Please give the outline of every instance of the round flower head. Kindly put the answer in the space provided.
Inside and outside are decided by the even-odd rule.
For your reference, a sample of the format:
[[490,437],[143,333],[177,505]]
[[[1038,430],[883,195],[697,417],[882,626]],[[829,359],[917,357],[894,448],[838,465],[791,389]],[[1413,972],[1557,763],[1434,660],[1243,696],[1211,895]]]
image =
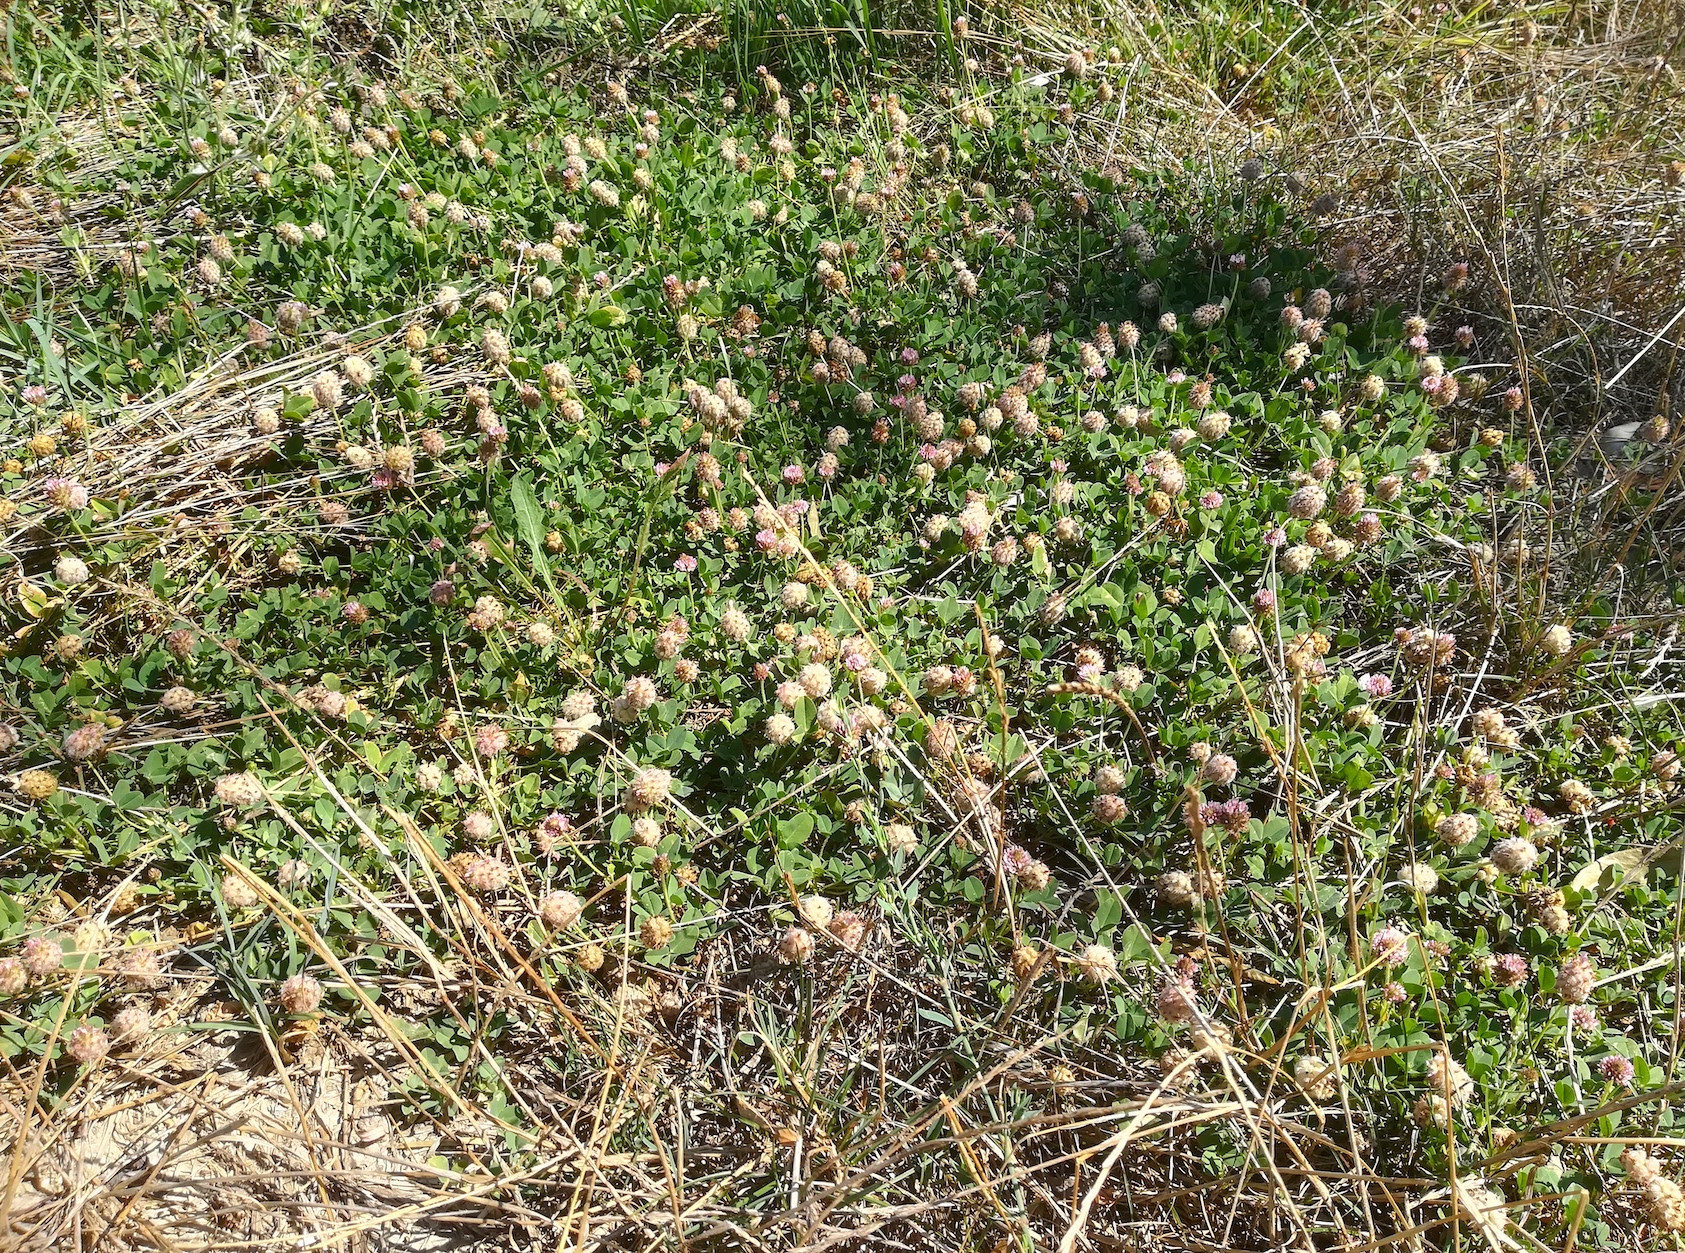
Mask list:
[[807,930],[799,926],[791,926],[780,939],[777,948],[778,958],[782,963],[794,965],[806,963],[812,956],[815,948],[814,936]]
[[1636,1146],[1629,1146],[1620,1154],[1620,1162],[1630,1181],[1638,1187],[1646,1187],[1662,1175],[1661,1165],[1643,1149]]
[[1296,1059],[1293,1069],[1294,1080],[1312,1100],[1323,1103],[1333,1100],[1339,1092],[1339,1073],[1337,1064],[1322,1054],[1306,1054]]
[[1621,1087],[1630,1086],[1635,1076],[1635,1067],[1632,1059],[1613,1055],[1603,1058],[1599,1063],[1599,1074],[1606,1081]]
[[672,940],[673,928],[671,921],[664,916],[652,915],[645,918],[640,925],[639,936],[641,942],[647,949],[657,949],[665,947]]
[[1091,805],[1091,813],[1096,821],[1109,825],[1121,821],[1128,813],[1127,806],[1121,797],[1113,794],[1102,793],[1095,796]]
[[1326,493],[1318,484],[1310,483],[1299,488],[1289,497],[1288,510],[1292,517],[1302,520],[1310,520],[1316,518],[1323,510],[1327,503]]
[[83,1023],[71,1032],[66,1043],[65,1053],[75,1061],[83,1065],[92,1066],[104,1059],[110,1048],[110,1039],[105,1031],[90,1024]]
[[367,388],[373,378],[374,372],[373,366],[363,357],[356,355],[349,355],[341,362],[341,370],[346,380],[355,388],[361,390]]
[[816,701],[830,694],[832,684],[832,677],[829,668],[817,661],[803,667],[799,675],[799,684],[804,693]]
[[61,753],[65,760],[74,763],[94,762],[104,756],[106,749],[104,725],[97,723],[89,723],[67,732],[61,741]]
[[1389,926],[1381,929],[1374,934],[1371,941],[1372,948],[1376,956],[1386,965],[1393,966],[1401,964],[1408,958],[1410,943],[1410,936],[1399,928]]
[[1231,427],[1232,420],[1229,414],[1221,410],[1212,410],[1202,415],[1197,426],[1197,432],[1201,438],[1209,442],[1214,442],[1227,434]]
[[134,947],[125,951],[119,963],[119,972],[127,987],[136,990],[146,990],[156,987],[163,979],[162,967],[155,950],[148,947]]
[[510,874],[508,867],[498,858],[483,855],[473,857],[464,868],[462,875],[463,880],[471,890],[483,894],[493,894],[501,891],[509,884]]
[[1197,1014],[1197,1001],[1192,983],[1178,978],[1172,978],[1161,988],[1156,999],[1155,1008],[1160,1018],[1169,1023],[1178,1023],[1192,1020]]
[[262,786],[252,772],[239,772],[222,775],[217,781],[214,789],[216,798],[220,803],[236,808],[247,808],[261,803],[265,797]]
[[22,961],[15,957],[0,958],[0,997],[16,996],[27,988],[30,975]]
[[1116,794],[1122,791],[1127,779],[1124,771],[1116,765],[1106,764],[1096,768],[1093,775],[1093,782],[1097,791],[1102,794]]
[[1479,820],[1475,815],[1466,813],[1444,815],[1436,824],[1435,832],[1439,839],[1449,847],[1456,848],[1464,846],[1473,840],[1479,833]]
[[88,490],[77,481],[64,477],[56,476],[44,480],[41,485],[41,489],[49,505],[57,511],[68,512],[79,510],[88,507],[90,496]]
[[720,631],[730,640],[740,643],[746,641],[752,633],[752,626],[746,615],[734,604],[728,603],[722,613],[720,620]]
[[1520,955],[1511,953],[1501,955],[1494,960],[1492,973],[1494,981],[1502,987],[1515,987],[1525,983],[1531,973],[1526,959]]
[[1556,624],[1548,628],[1540,638],[1540,648],[1552,657],[1560,657],[1566,655],[1572,647],[1572,633],[1566,625]]
[[537,906],[538,917],[545,927],[552,931],[566,930],[574,925],[582,915],[583,903],[573,892],[558,890],[549,892],[540,897]]
[[843,911],[835,916],[828,929],[831,936],[841,947],[851,952],[857,952],[864,942],[867,932],[867,921],[859,914],[853,911]]
[[1400,881],[1414,891],[1427,895],[1433,893],[1439,885],[1439,876],[1434,867],[1424,862],[1413,862],[1405,864],[1400,873]]
[[1557,972],[1556,989],[1562,1001],[1570,1005],[1584,1005],[1589,999],[1596,981],[1595,969],[1585,953],[1575,953],[1562,963]]
[[54,936],[34,936],[26,940],[21,950],[20,957],[22,967],[30,977],[40,979],[57,972],[63,966],[64,952],[62,942]]
[[667,770],[656,767],[647,767],[638,771],[627,790],[628,806],[641,810],[648,810],[664,804],[671,794],[672,776]]
[[1246,656],[1258,652],[1260,643],[1257,631],[1249,624],[1242,623],[1232,628],[1228,636],[1229,650],[1239,656]]
[[1156,879],[1154,886],[1159,905],[1180,910],[1192,909],[1199,901],[1200,896],[1193,877],[1185,871],[1167,871]]
[[621,695],[612,703],[611,712],[617,722],[630,723],[657,703],[660,694],[652,680],[644,676],[635,676],[626,682]]
[[1082,978],[1095,985],[1103,985],[1119,977],[1119,968],[1114,951],[1109,947],[1098,944],[1089,944],[1077,960],[1078,969]]
[[221,879],[221,894],[224,904],[231,909],[238,910],[252,907],[258,904],[260,898],[257,892],[244,875],[230,872]]
[[494,757],[504,752],[509,747],[509,734],[503,727],[494,723],[489,723],[477,728],[474,737],[475,748],[480,755],[487,758]]
[[1215,754],[1206,759],[1201,769],[1201,775],[1204,780],[1218,787],[1225,787],[1232,783],[1238,774],[1238,764],[1234,758],[1225,754]]
[[1474,1092],[1474,1081],[1461,1065],[1440,1052],[1436,1051],[1430,1056],[1427,1072],[1427,1080],[1433,1091],[1444,1097],[1453,1108],[1466,1104]]
[[1566,809],[1572,814],[1583,815],[1591,811],[1595,803],[1595,796],[1587,785],[1577,780],[1570,779],[1563,782],[1558,789],[1558,793]]
[[1537,847],[1528,839],[1521,837],[1509,837],[1492,846],[1489,856],[1494,867],[1504,874],[1515,875],[1525,874],[1532,870],[1538,861],[1539,853]]
[[81,559],[73,555],[67,554],[58,558],[54,568],[55,577],[66,586],[75,586],[87,583],[91,575],[87,564]]
[[314,977],[300,972],[290,977],[281,984],[278,995],[279,1003],[285,1012],[292,1015],[302,1016],[314,1013],[320,1005],[323,991],[321,984]]
[[116,1041],[131,1045],[141,1042],[150,1034],[152,1027],[150,1016],[146,1009],[140,1006],[130,1006],[117,1013],[111,1022],[111,1036]]
[[317,374],[311,384],[311,395],[317,407],[330,412],[337,409],[343,403],[344,389],[344,381],[336,371],[324,370]]
[[810,925],[819,930],[828,928],[833,918],[833,906],[829,900],[816,894],[812,894],[799,898],[798,910],[802,918]]

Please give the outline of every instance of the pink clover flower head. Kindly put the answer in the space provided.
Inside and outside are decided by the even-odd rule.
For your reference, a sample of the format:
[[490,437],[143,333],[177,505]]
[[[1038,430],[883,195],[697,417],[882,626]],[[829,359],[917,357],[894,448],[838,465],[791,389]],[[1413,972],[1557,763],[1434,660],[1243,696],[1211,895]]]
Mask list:
[[1374,934],[1371,941],[1373,952],[1385,965],[1394,966],[1401,964],[1407,959],[1409,951],[1409,934],[1398,928],[1389,926],[1381,929]]
[[1362,676],[1358,681],[1358,686],[1366,695],[1377,699],[1385,697],[1391,694],[1393,690],[1393,683],[1389,676],[1381,674],[1372,673]]
[[76,480],[59,476],[46,479],[42,484],[42,490],[48,501],[54,508],[63,511],[74,511],[87,507],[90,498],[88,490]]
[[1631,1059],[1620,1056],[1609,1056],[1600,1060],[1598,1068],[1600,1076],[1607,1082],[1623,1087],[1630,1086],[1634,1079],[1635,1067]]
[[1518,986],[1526,981],[1530,973],[1528,961],[1521,954],[1508,953],[1497,957],[1494,966],[1494,979],[1502,986]]

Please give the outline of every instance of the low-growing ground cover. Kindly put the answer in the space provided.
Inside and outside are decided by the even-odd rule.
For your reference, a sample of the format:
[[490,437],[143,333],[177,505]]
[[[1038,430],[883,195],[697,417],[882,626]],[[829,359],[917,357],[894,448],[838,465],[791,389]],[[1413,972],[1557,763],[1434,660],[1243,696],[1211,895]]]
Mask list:
[[[110,1180],[53,1194],[35,1129],[90,1115],[126,1077],[214,1032],[250,1040],[278,1073],[353,1054],[389,1126],[424,1130],[444,1210],[473,1188],[595,1239],[789,1240],[958,1215],[978,1247],[1145,1222],[1242,1243],[1533,1238],[1606,1242],[1685,1226],[1665,1146],[1678,1047],[1677,727],[1665,699],[1669,593],[1577,562],[1568,514],[1609,483],[1651,510],[1666,416],[1626,433],[1625,461],[1594,479],[1537,423],[1528,376],[1462,318],[1481,276],[1463,261],[1418,276],[1411,300],[1378,283],[1298,172],[1260,155],[1214,167],[1139,161],[1105,143],[1117,68],[1093,49],[1040,78],[1008,62],[957,85],[673,72],[387,74],[203,60],[191,83],[113,76],[94,129],[37,131],[25,75],[7,227],[37,250],[7,281],[5,808],[8,826],[0,1039],[20,1115],[13,1184],[33,1170],[32,1236],[78,1212],[115,1240],[151,1240]],[[211,1217],[230,1240],[342,1223],[328,1194]],[[198,1228],[207,1213],[166,1191],[145,1222]]]

